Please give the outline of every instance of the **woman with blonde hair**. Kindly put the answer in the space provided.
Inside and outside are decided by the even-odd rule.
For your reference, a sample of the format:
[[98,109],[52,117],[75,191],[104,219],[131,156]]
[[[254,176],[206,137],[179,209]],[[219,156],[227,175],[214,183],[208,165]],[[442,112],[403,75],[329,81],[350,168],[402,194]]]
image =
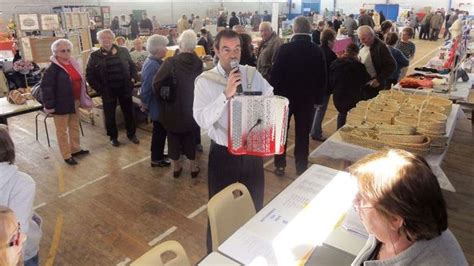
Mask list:
[[448,228],[448,221],[446,205],[440,186],[428,163],[421,157],[402,150],[387,150],[367,155],[349,168],[351,175],[357,178],[359,190],[354,200],[354,207],[369,235],[369,239],[352,264],[353,266],[370,265],[467,265],[467,261],[457,240]]
[[27,237],[21,231],[19,222],[17,222],[15,215],[11,209],[7,207],[0,205],[0,266],[12,266],[19,265],[23,264],[23,260],[22,256],[23,252],[23,245]]

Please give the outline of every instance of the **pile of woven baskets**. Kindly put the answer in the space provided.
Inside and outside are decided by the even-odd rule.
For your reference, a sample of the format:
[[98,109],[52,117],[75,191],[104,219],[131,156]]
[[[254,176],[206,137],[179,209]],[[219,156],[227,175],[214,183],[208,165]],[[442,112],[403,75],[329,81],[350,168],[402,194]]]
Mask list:
[[441,153],[446,149],[448,138],[446,132],[446,127],[447,119],[452,107],[452,102],[448,99],[428,94],[422,95],[412,94],[397,90],[389,90],[381,91],[377,97],[368,101],[362,101],[358,103],[356,107],[350,110],[348,114],[346,126],[341,129],[340,133],[344,141],[373,149],[381,149],[385,147],[404,149],[411,152],[423,155],[430,153]]

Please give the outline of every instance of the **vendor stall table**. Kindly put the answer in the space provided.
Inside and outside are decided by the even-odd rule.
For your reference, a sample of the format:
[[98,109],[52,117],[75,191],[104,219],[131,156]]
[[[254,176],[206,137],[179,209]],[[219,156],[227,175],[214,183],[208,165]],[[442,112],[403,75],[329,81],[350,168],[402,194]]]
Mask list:
[[[315,158],[321,156],[326,156],[335,159],[341,159],[355,162],[356,161],[364,156],[375,152],[372,149],[345,142],[343,141],[339,131],[337,131],[310,154],[310,158]],[[425,156],[425,158],[437,177],[441,187],[442,188],[449,191],[455,192],[455,189],[441,168],[441,164],[447,152],[447,148],[442,154],[430,154]],[[453,104],[452,109],[447,121],[446,128],[446,134],[448,138],[448,145],[451,140],[457,120],[465,118],[465,117],[458,104]]]
[[218,251],[228,257],[245,265],[301,265],[305,263],[309,265],[349,265],[361,249],[366,241],[366,237],[344,230],[340,225],[345,215],[352,207],[352,201],[357,189],[355,181],[348,173],[314,164],[279,194],[260,211],[218,247]]
[[[433,93],[435,95],[439,95],[447,97],[451,100],[455,101],[457,103],[462,102],[467,103],[471,88],[473,83],[474,73],[468,73],[469,81],[465,82],[458,82],[454,85],[454,89],[448,93],[448,92],[444,93],[438,92],[432,92],[432,89],[424,89],[402,88],[398,83],[394,87],[402,90],[407,92],[421,94]],[[448,78],[448,75],[435,74],[444,77]],[[448,85],[437,85],[440,87],[445,86],[448,90]],[[420,72],[416,71],[413,73],[422,73],[427,74],[424,72]]]
[[4,98],[0,98],[0,123],[5,124],[7,124],[7,118],[19,115],[36,111],[42,110],[43,106],[38,102],[35,100],[28,100],[27,103],[26,103],[22,105],[18,105],[12,104],[8,102],[6,97],[2,97]]

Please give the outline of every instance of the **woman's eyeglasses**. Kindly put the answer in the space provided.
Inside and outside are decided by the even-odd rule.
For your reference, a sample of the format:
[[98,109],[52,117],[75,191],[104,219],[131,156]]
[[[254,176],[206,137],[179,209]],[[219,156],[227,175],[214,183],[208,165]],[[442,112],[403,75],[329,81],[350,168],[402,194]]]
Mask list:
[[65,52],[70,53],[71,51],[71,49],[62,49],[64,50],[59,50],[59,52],[63,53],[67,53]]
[[353,206],[354,210],[358,212],[358,211],[362,209],[366,209],[375,208],[374,206],[368,205],[362,205],[362,199],[360,195],[358,194],[357,194],[354,199],[353,202]]
[[21,229],[19,221],[18,223],[17,232],[16,232],[12,238],[12,239],[7,245],[7,247],[19,246],[20,245]]

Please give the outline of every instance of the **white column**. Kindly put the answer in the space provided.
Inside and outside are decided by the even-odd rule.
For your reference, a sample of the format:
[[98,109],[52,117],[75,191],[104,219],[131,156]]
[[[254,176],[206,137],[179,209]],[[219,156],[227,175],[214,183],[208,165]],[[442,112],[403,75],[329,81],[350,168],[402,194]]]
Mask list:
[[272,16],[271,20],[272,28],[277,32],[277,36],[279,34],[278,29],[278,25],[279,7],[279,3],[273,3],[272,6]]

